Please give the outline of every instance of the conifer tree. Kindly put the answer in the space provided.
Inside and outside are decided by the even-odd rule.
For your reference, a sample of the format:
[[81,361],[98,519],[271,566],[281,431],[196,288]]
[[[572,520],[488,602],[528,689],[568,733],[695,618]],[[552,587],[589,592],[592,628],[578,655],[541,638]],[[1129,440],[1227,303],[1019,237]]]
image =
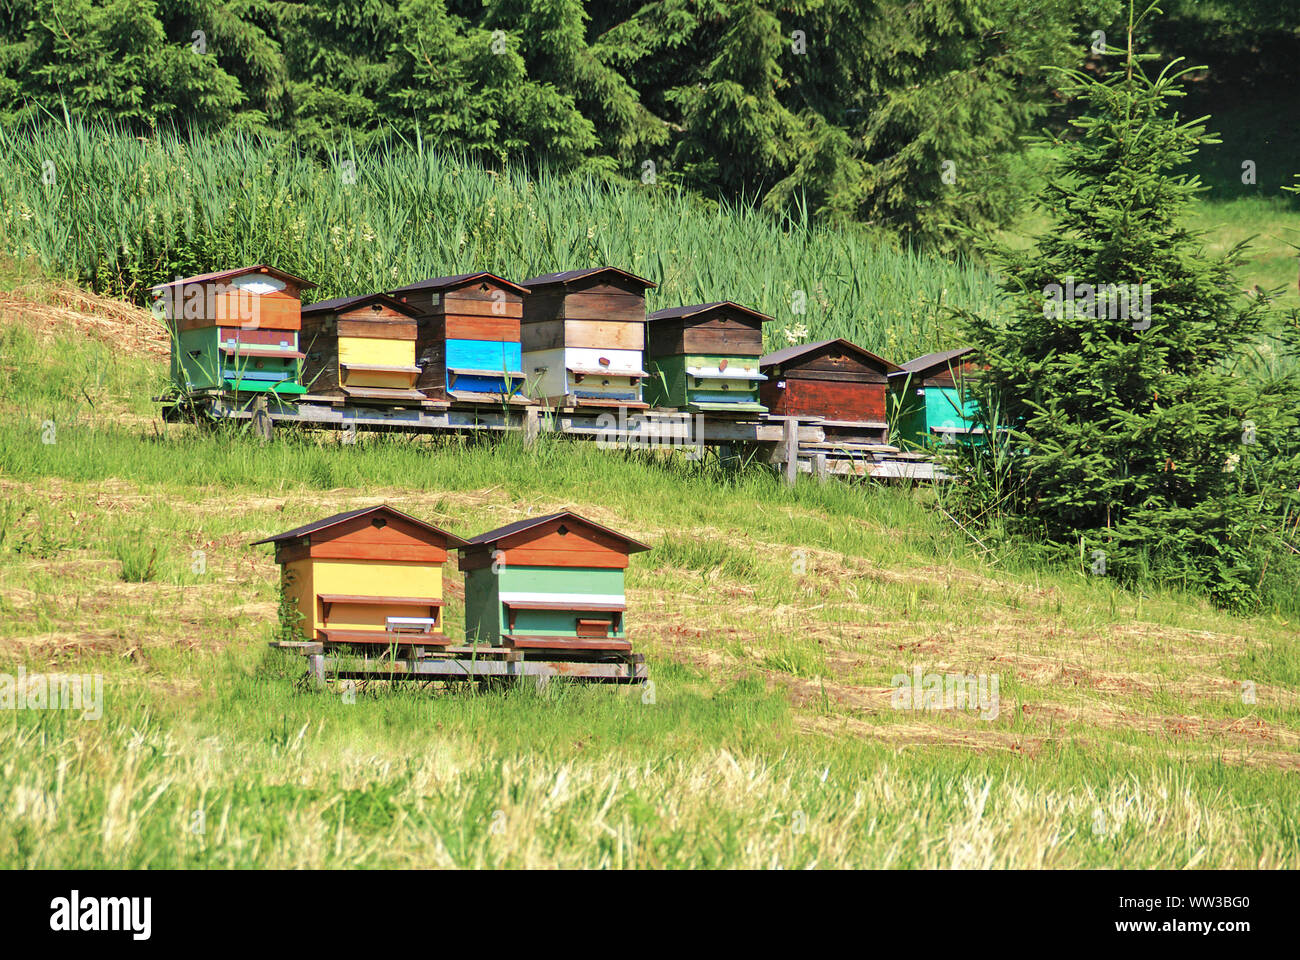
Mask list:
[[1251,357],[1263,330],[1268,301],[1244,296],[1232,273],[1242,257],[1241,245],[1216,260],[1184,222],[1200,181],[1180,171],[1202,143],[1213,143],[1201,119],[1184,119],[1172,110],[1183,74],[1172,65],[1150,78],[1132,48],[1132,12],[1125,66],[1100,80],[1079,71],[1066,74],[1065,91],[1085,108],[1073,123],[1075,136],[1052,142],[1060,156],[1040,202],[1053,221],[1030,251],[999,256],[1011,313],[1003,324],[988,318],[967,318],[989,366],[986,383],[1013,427],[1008,464],[1012,530],[1081,556],[1087,571],[1133,581],[1151,575],[1207,590],[1224,605],[1246,607],[1258,602],[1269,563],[1295,569],[1281,517],[1296,506],[1295,414],[1286,390],[1268,386],[1254,372]]

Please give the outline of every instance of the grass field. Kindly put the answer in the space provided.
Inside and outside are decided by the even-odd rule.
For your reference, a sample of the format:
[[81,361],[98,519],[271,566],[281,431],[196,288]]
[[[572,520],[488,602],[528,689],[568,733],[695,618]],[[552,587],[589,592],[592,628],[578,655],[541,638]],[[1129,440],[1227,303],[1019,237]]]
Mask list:
[[[15,866],[164,866],[1283,867],[1300,867],[1300,651],[1292,612],[1235,619],[1175,591],[1127,592],[1080,569],[1036,568],[1014,553],[983,553],[937,514],[929,490],[805,482],[787,489],[762,469],[665,462],[552,441],[524,447],[360,437],[354,446],[281,433],[273,443],[159,423],[148,399],[164,382],[166,345],[141,310],[65,287],[34,284],[0,298],[0,671],[102,673],[106,698],[98,721],[59,711],[0,711],[0,862]],[[329,513],[382,500],[465,535],[530,514],[568,506],[654,545],[633,560],[628,580],[632,637],[649,662],[654,689],[562,687],[440,692],[372,686],[348,697],[295,684],[299,664],[270,655],[277,571],[267,551],[248,542]],[[998,677],[997,713],[895,709],[891,679],[914,670]],[[450,571],[448,623],[454,635],[463,615],[459,574]]]

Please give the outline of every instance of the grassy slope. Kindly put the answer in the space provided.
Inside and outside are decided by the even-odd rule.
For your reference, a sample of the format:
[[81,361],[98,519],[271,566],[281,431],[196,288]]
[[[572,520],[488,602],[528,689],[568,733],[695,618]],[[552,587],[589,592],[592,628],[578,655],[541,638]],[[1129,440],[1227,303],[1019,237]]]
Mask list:
[[[1221,255],[1240,242],[1251,241],[1239,277],[1243,291],[1258,286],[1265,290],[1281,289],[1276,302],[1280,309],[1300,308],[1300,288],[1297,284],[1297,249],[1300,245],[1300,198],[1282,191],[1282,187],[1296,184],[1300,169],[1300,103],[1289,92],[1261,89],[1202,92],[1193,88],[1189,97],[1177,105],[1181,116],[1191,119],[1208,116],[1207,129],[1222,142],[1204,146],[1188,168],[1206,188],[1203,198],[1190,209],[1189,226],[1204,233],[1207,253]],[[1002,238],[1013,244],[1024,246],[1047,226],[1047,217],[1039,210],[1028,209]],[[1038,149],[1031,152],[1030,163],[1041,172],[1052,152]],[[1244,160],[1255,163],[1255,184],[1242,182]]]
[[[0,488],[6,505],[0,537],[0,667],[103,672],[107,706],[98,722],[54,712],[0,714],[0,862],[17,865],[110,865],[1061,866],[1300,866],[1300,839],[1291,813],[1300,801],[1300,661],[1293,622],[1233,619],[1178,594],[1136,596],[1081,572],[1025,568],[1014,556],[980,559],[931,511],[926,491],[803,482],[789,491],[763,472],[668,465],[554,442],[531,449],[365,439],[350,447],[283,436],[272,444],[156,424],[147,398],[163,381],[157,356],[121,344],[149,345],[147,323],[113,303],[42,287],[0,302]],[[275,616],[275,565],[248,541],[327,513],[380,499],[466,534],[531,513],[568,505],[656,545],[633,562],[628,581],[634,639],[650,661],[655,691],[603,688],[492,693],[362,690],[354,700],[299,689],[265,647]],[[891,709],[889,678],[912,669],[999,675],[999,716]],[[458,574],[451,573],[450,624],[461,618]],[[123,569],[153,566],[151,580],[124,583]],[[42,443],[43,422],[54,422],[56,443]]]

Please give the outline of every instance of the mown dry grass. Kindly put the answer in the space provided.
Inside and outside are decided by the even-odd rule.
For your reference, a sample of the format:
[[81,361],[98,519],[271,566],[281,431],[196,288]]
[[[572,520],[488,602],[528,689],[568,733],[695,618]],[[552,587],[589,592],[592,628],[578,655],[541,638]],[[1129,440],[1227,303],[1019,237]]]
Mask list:
[[[1300,846],[1288,813],[1300,799],[1300,669],[1295,624],[1275,615],[1239,620],[1179,593],[1135,594],[1071,571],[979,562],[927,506],[926,492],[803,484],[793,493],[758,475],[726,479],[578,449],[357,444],[284,437],[272,444],[132,421],[152,359],[105,377],[93,408],[64,389],[35,410],[20,396],[0,396],[12,414],[0,428],[0,667],[104,673],[108,700],[103,721],[18,713],[0,722],[0,860],[31,865],[520,866],[1300,866]],[[267,663],[265,649],[275,617],[276,569],[267,551],[248,542],[321,516],[384,500],[464,535],[566,505],[656,546],[629,569],[630,623],[655,680],[654,694],[616,689],[488,694],[366,689],[352,704],[294,687],[295,664]],[[923,672],[998,675],[998,712],[895,710],[891,678],[920,666]],[[123,581],[120,543],[132,537],[156,547],[156,571],[144,583]],[[454,568],[448,571],[450,630],[463,622],[463,590]],[[62,424],[55,446],[34,440],[46,415]],[[334,486],[334,476],[373,476],[373,482]],[[0,309],[0,329],[27,328]]]

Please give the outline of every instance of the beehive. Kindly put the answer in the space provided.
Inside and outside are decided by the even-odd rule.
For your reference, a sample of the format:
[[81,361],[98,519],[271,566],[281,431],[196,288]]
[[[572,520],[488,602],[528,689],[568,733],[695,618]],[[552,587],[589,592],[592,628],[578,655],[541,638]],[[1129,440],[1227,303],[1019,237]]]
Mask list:
[[643,367],[646,323],[645,292],[656,284],[617,268],[603,267],[552,273],[523,281],[528,291],[524,301],[522,332],[523,366],[534,397],[554,406],[616,406],[643,408],[642,389],[646,372]]
[[760,362],[761,371],[769,378],[760,386],[760,396],[772,415],[820,417],[828,439],[851,438],[883,443],[888,435],[887,412],[888,374],[898,369],[896,365],[846,340],[837,338],[816,343],[789,347],[764,356]]
[[312,398],[323,397],[357,403],[421,403],[426,397],[414,387],[421,372],[416,363],[416,311],[384,294],[368,294],[318,302],[302,308],[302,341],[304,353],[303,383]]
[[978,425],[980,414],[974,393],[970,388],[973,375],[979,370],[974,358],[974,348],[967,347],[924,355],[902,364],[898,370],[890,375],[890,386],[896,397],[897,415],[897,438],[904,446],[921,447],[940,442],[967,442],[983,432]]
[[416,344],[417,362],[423,371],[415,386],[431,398],[470,402],[504,402],[527,403],[525,376],[522,368],[521,323],[525,288],[488,272],[481,272],[433,278],[392,290],[391,295],[411,308],[419,319]]
[[628,650],[624,574],[630,554],[649,549],[646,545],[567,511],[513,523],[472,538],[460,551],[459,566],[465,573],[467,641],[524,649],[557,650]]
[[443,632],[443,568],[450,548],[463,547],[467,541],[385,504],[342,513],[255,542],[275,544],[275,561],[281,565],[282,588],[301,618],[300,629],[303,638],[333,644],[354,645],[394,644],[443,646],[451,641]]
[[256,265],[185,278],[151,288],[170,332],[171,343],[171,378],[185,392],[208,390],[282,394],[303,394],[300,378],[303,355],[299,349],[301,292],[312,287],[311,283],[270,266]]
[[648,319],[645,356],[648,375],[643,394],[646,403],[655,406],[713,413],[762,413],[767,409],[759,401],[759,385],[765,378],[758,369],[762,350],[762,324],[773,318],[730,301],[669,308],[652,313]]

